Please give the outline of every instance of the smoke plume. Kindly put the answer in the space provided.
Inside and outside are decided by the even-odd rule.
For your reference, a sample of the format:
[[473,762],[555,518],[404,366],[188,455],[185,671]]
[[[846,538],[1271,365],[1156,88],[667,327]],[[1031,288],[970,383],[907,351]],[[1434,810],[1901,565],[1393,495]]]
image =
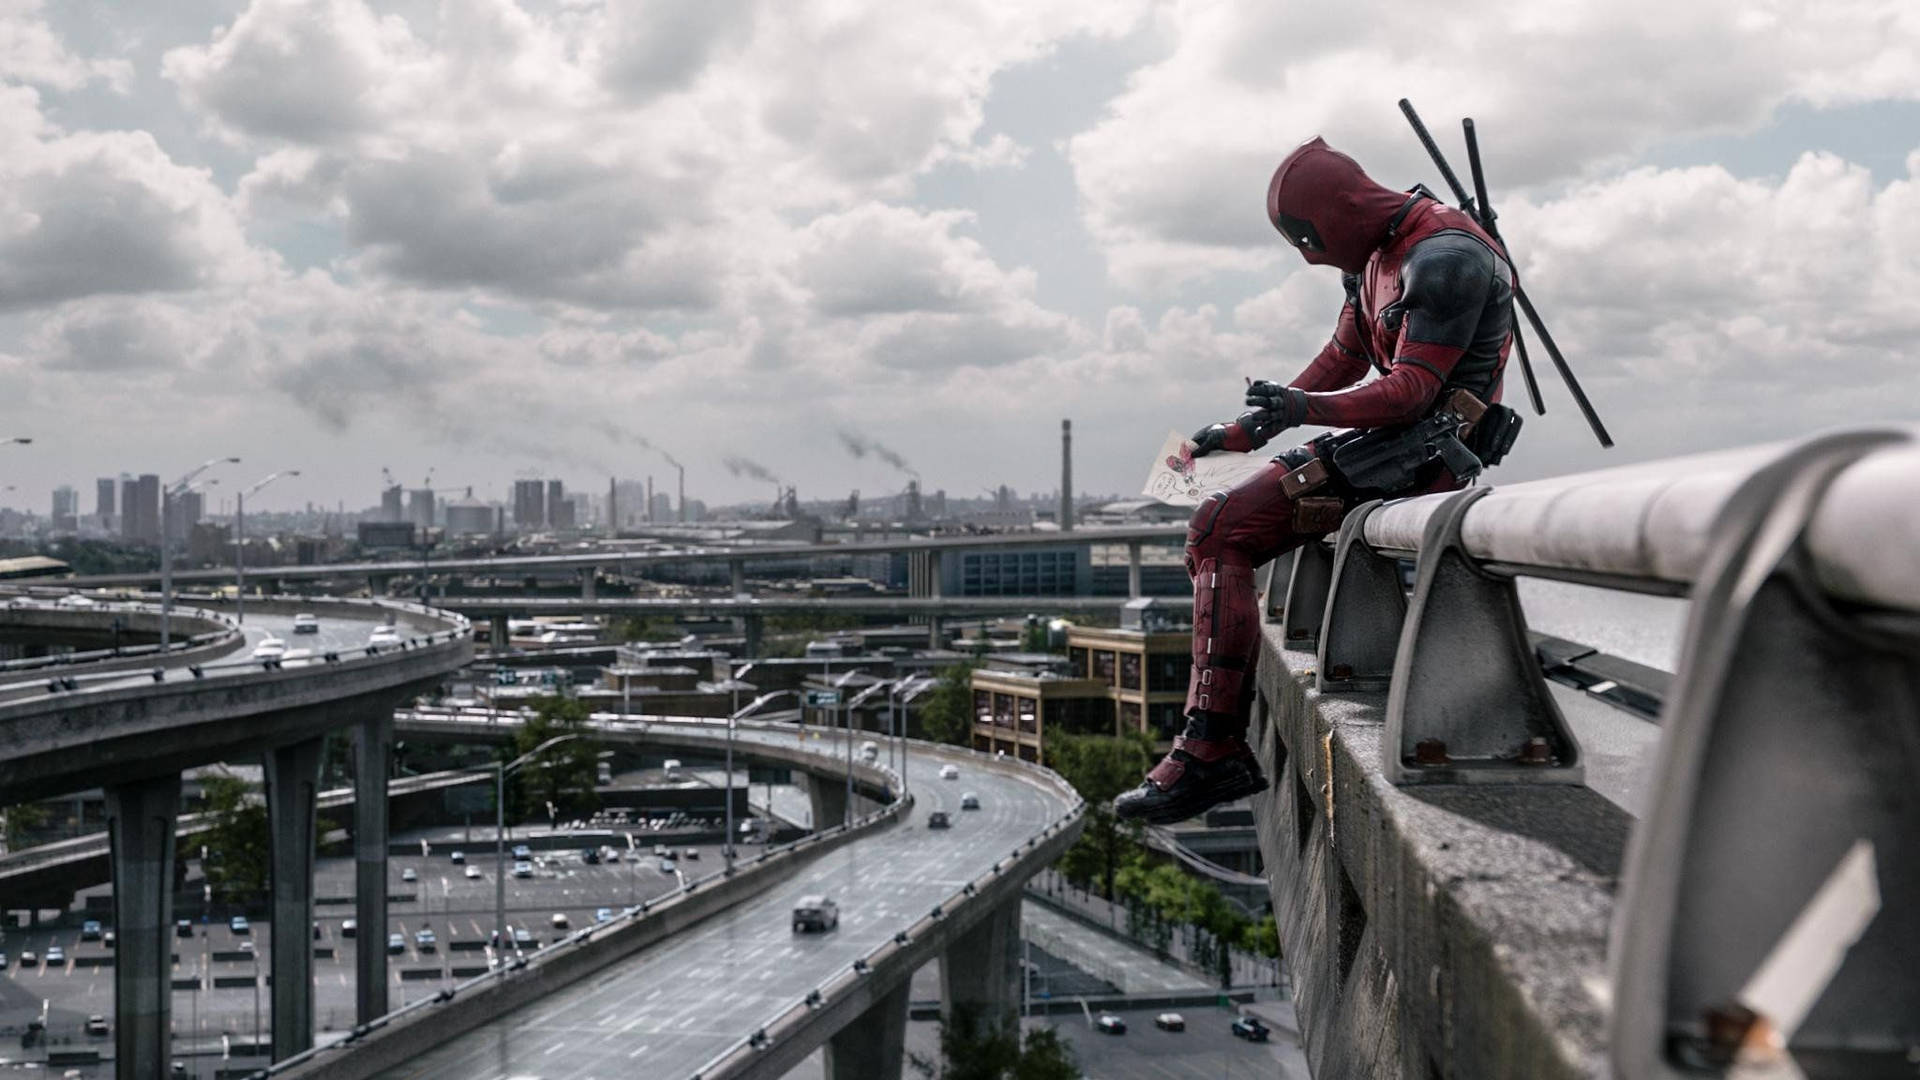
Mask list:
[[872,439],[843,428],[837,433],[843,445],[856,459],[863,459],[869,454],[916,479],[920,476],[900,454]]
[[729,456],[723,460],[724,467],[734,476],[777,484],[781,483],[780,478],[765,467],[754,461],[737,456]]

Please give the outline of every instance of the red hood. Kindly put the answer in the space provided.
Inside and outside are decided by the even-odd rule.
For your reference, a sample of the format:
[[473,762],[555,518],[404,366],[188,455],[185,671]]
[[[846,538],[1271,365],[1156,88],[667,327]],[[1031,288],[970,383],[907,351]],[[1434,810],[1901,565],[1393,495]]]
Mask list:
[[1360,273],[1367,259],[1385,238],[1390,221],[1406,202],[1407,194],[1386,188],[1371,180],[1354,160],[1330,147],[1318,136],[1291,152],[1277,169],[1270,184],[1267,202],[1270,221],[1279,229],[1282,214],[1312,223],[1324,250],[1299,249],[1308,263],[1336,266],[1347,273]]

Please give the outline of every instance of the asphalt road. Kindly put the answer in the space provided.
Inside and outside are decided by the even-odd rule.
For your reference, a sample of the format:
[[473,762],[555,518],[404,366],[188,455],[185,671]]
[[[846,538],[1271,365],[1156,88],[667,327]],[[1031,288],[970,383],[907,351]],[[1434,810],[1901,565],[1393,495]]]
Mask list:
[[[961,764],[959,780],[921,779],[911,819],[874,836],[828,853],[785,882],[593,980],[585,981],[384,1074],[390,1080],[472,1080],[476,1076],[531,1075],[551,1077],[688,1076],[716,1054],[941,902],[1067,809],[1062,796],[1038,783]],[[790,929],[790,912],[801,895],[824,892],[841,903],[840,929],[802,937]],[[925,828],[929,811],[951,811],[955,825],[944,832]],[[982,810],[958,811],[964,790],[980,794]],[[931,765],[917,763],[920,777],[930,777]]]

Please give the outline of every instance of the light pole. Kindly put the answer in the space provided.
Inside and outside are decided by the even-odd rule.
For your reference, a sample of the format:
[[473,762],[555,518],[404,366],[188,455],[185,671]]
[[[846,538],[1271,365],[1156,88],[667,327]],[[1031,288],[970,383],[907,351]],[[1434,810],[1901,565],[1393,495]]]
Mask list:
[[246,497],[260,490],[282,476],[300,476],[300,470],[286,470],[270,474],[236,496],[235,541],[236,597],[236,622],[244,623],[244,501]]
[[892,689],[895,683],[883,680],[857,694],[849,700],[846,711],[847,721],[846,822],[850,824],[852,817],[853,796],[852,773],[853,751],[852,724],[855,708],[876,693],[887,690],[889,694],[889,712],[891,717]]
[[162,598],[161,644],[163,657],[170,643],[170,616],[172,605],[170,507],[173,496],[185,492],[194,479],[211,467],[223,463],[239,463],[241,459],[236,456],[211,458],[187,473],[177,481],[162,490],[161,511],[161,544]]
[[581,738],[580,734],[565,734],[547,740],[511,762],[495,764],[496,778],[496,916],[495,943],[496,955],[504,957],[504,950],[509,940],[505,922],[505,863],[504,778],[506,774],[523,766],[548,749],[559,744]]
[[[733,846],[735,842],[731,795],[731,784],[733,772],[732,748],[737,719],[745,712],[757,711],[762,705],[783,695],[798,696],[799,691],[791,689],[778,690],[758,696],[743,709],[738,703],[740,684],[733,676],[733,672],[730,667],[729,683],[732,693],[733,707],[727,719],[726,784],[726,821],[727,837],[722,852],[730,867],[734,858]],[[768,811],[772,810],[769,784]]]

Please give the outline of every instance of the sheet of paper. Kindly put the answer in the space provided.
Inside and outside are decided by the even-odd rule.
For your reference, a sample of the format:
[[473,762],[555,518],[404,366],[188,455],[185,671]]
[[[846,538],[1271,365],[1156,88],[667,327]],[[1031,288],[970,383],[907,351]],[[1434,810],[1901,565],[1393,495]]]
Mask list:
[[1192,457],[1188,440],[1177,432],[1170,432],[1157,454],[1142,493],[1172,505],[1196,506],[1207,493],[1217,489],[1231,487],[1267,468],[1273,457],[1272,453],[1258,452],[1249,454],[1220,451],[1198,458]]

